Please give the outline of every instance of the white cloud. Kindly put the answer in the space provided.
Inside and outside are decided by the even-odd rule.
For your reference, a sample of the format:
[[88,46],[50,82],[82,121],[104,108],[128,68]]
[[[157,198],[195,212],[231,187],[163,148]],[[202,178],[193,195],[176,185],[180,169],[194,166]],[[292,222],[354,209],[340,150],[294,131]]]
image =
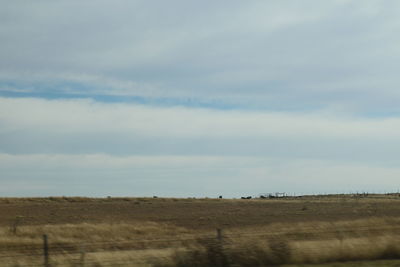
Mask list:
[[[362,182],[374,188],[394,187],[400,148],[399,94],[397,87],[400,52],[396,30],[400,24],[397,1],[331,1],[307,0],[300,3],[293,1],[232,1],[228,4],[212,1],[159,1],[155,4],[144,1],[99,1],[95,3],[78,1],[43,1],[32,3],[15,1],[2,6],[0,16],[0,95],[40,96],[57,100],[0,97],[0,155],[1,177],[12,189],[24,183],[29,173],[36,184],[26,188],[24,192],[63,192],[61,184],[86,194],[98,178],[106,195],[112,177],[126,186],[138,183],[138,192],[152,193],[152,189],[162,185],[171,194],[182,192],[216,192],[201,181],[216,181],[219,191],[230,181],[237,184],[225,192],[271,185],[290,191],[297,182],[301,189],[313,184],[318,191],[329,186],[339,189],[348,183],[355,188]],[[124,101],[123,96],[145,103],[168,103],[169,107],[145,104],[106,103],[116,99]],[[91,98],[103,97],[104,103],[86,99],[63,99],[73,95]],[[384,180],[382,187],[375,180],[378,175]],[[179,181],[170,185],[158,180]],[[192,107],[210,105],[220,109]],[[246,184],[249,176],[255,184]],[[48,190],[45,184],[54,179]],[[173,104],[186,103],[186,107]],[[227,105],[233,110],[223,110]]]
[[86,99],[74,100],[47,100],[31,98],[0,98],[0,146],[2,152],[14,154],[92,154],[104,153],[112,155],[187,156],[236,156],[279,157],[287,160],[302,159],[346,160],[352,162],[390,166],[396,165],[399,152],[400,118],[364,118],[337,116],[329,113],[286,113],[255,111],[225,111],[201,108],[169,107],[161,107],[116,103],[101,103]]
[[128,196],[150,196],[154,195],[169,196],[215,196],[222,194],[227,197],[239,197],[243,195],[281,191],[307,194],[314,193],[346,193],[359,191],[380,192],[384,190],[391,191],[397,190],[397,180],[400,173],[400,168],[393,168],[341,162],[318,160],[289,160],[278,158],[247,157],[171,156],[128,156],[120,157],[103,154],[69,155],[55,154],[43,154],[21,155],[0,154],[0,165],[2,184],[8,184],[8,192],[2,192],[3,195],[76,195],[103,196],[109,195]]
[[253,194],[275,191],[306,193],[396,190],[398,175],[398,143],[400,123],[398,119],[363,119],[340,117],[322,113],[302,114],[212,110],[177,107],[164,108],[120,103],[105,104],[83,99],[77,100],[48,100],[29,98],[0,98],[0,180],[10,190],[2,195],[88,195],[95,196],[118,195],[210,196],[222,194],[226,196],[237,197],[243,194]]
[[61,134],[93,134],[114,133],[133,134],[140,136],[183,138],[203,137],[208,138],[234,138],[238,137],[251,138],[286,137],[307,138],[370,138],[379,140],[388,138],[396,140],[400,137],[400,118],[375,118],[337,117],[331,114],[317,113],[299,113],[225,110],[217,110],[202,108],[170,107],[158,107],[132,104],[110,103],[106,104],[84,99],[74,100],[47,100],[31,98],[0,98],[0,118],[2,125],[1,132],[22,131]]
[[[397,72],[400,53],[397,35],[393,34],[400,22],[396,13],[399,4],[395,1],[313,1],[298,3],[291,1],[268,2],[262,1],[243,2],[231,1],[229,5],[210,1],[200,3],[181,1],[152,4],[140,1],[100,1],[95,4],[75,1],[41,1],[33,5],[21,2],[9,3],[1,10],[0,39],[0,73],[13,73],[13,85],[27,80],[26,86],[38,79],[42,84],[51,85],[56,79],[60,82],[81,82],[91,88],[90,94],[127,95],[146,97],[193,98],[199,101],[211,101],[280,110],[303,109],[314,110],[322,106],[342,106],[343,110],[351,111],[398,112]],[[58,90],[79,93],[79,88],[63,87],[57,84]],[[47,86],[49,93],[57,89]],[[32,90],[42,90],[36,86]]]

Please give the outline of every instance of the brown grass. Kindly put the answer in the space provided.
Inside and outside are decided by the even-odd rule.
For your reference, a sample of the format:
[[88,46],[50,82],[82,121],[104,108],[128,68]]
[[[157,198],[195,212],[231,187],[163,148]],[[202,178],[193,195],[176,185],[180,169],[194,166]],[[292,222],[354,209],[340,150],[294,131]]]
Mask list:
[[373,219],[337,222],[333,223],[319,222],[294,224],[272,225],[267,228],[255,228],[243,230],[234,229],[226,234],[225,241],[221,243],[211,242],[199,242],[199,249],[177,253],[172,264],[160,264],[160,266],[265,266],[287,264],[324,263],[328,262],[387,259],[395,259],[400,258],[399,227],[400,220],[392,218],[388,219],[377,218]]
[[[367,199],[337,198],[265,200],[169,199],[134,198],[102,199],[78,198],[20,199],[0,199],[0,215],[4,215],[0,230],[0,266],[42,265],[43,261],[42,251],[43,233],[49,237],[51,266],[79,266],[84,259],[86,266],[264,266],[287,264],[325,264],[329,262],[356,261],[365,261],[400,258],[400,216],[396,216],[398,203],[396,196],[388,198],[375,197]],[[223,228],[223,238],[221,242],[216,239],[215,227]],[[18,219],[15,233],[13,227]],[[14,211],[12,215],[3,211]],[[391,212],[388,207],[396,207]],[[104,214],[101,219],[101,206]],[[79,220],[69,219],[78,216]]]
[[[273,264],[291,264],[320,263],[340,261],[368,260],[400,258],[399,230],[400,218],[376,218],[364,220],[334,222],[330,223],[324,222],[272,224],[267,227],[249,227],[241,229],[231,229],[223,232],[223,240],[219,243],[214,233],[205,230],[197,231],[167,224],[148,222],[133,224],[76,224],[33,226],[21,226],[15,235],[8,227],[0,228],[0,256],[23,255],[16,257],[10,257],[0,263],[1,266],[23,266],[28,263],[41,264],[42,236],[45,232],[49,236],[51,260],[53,265],[68,264],[72,266],[81,260],[81,251],[85,251],[85,262],[94,266],[112,266],[113,262],[128,266],[198,266],[269,266]],[[27,252],[38,255],[32,258],[23,257]]]
[[6,198],[0,199],[0,226],[9,226],[17,216],[21,217],[20,225],[72,224],[89,223],[95,224],[104,223],[134,223],[148,221],[171,224],[196,230],[202,229],[213,230],[217,228],[232,228],[255,227],[277,223],[290,223],[320,221],[326,222],[363,219],[378,217],[400,217],[400,198],[396,195],[388,196],[371,196],[363,198],[346,196],[317,197],[313,196],[299,198],[277,199],[253,199],[249,200],[227,199],[192,199],[142,198],[101,198],[63,197],[39,198]]

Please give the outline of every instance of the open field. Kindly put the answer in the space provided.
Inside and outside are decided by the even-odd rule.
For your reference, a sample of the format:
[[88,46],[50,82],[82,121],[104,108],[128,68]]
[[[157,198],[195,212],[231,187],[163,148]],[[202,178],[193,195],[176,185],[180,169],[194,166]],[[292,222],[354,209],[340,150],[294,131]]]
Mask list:
[[[43,266],[43,234],[48,235],[51,266],[105,266],[265,266],[287,264],[284,266],[311,266],[306,264],[319,264],[317,266],[399,266],[400,252],[400,198],[397,194],[389,195],[371,195],[367,197],[339,196],[241,200],[219,199],[116,198],[95,199],[87,198],[0,198],[0,266]],[[222,229],[222,235],[217,239],[216,228]],[[339,261],[349,261],[346,263],[331,263]]]
[[47,198],[14,199],[6,198],[0,199],[0,225],[6,226],[18,216],[22,216],[22,224],[27,225],[60,224],[71,223],[111,223],[121,222],[125,223],[147,221],[167,223],[192,229],[206,229],[225,228],[264,225],[272,223],[289,222],[332,221],[362,219],[373,217],[400,217],[400,197],[396,195],[382,196],[378,195],[364,198],[345,196],[289,198],[285,199],[253,199],[249,200],[229,199],[194,199],[138,198],[107,198],[103,199],[58,197]]

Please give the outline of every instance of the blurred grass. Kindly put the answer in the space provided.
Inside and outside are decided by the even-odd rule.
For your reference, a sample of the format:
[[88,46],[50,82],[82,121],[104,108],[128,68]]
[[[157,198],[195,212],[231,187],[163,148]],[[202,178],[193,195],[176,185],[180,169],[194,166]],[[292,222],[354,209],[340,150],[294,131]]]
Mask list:
[[[331,222],[313,222],[273,224],[267,226],[236,228],[223,231],[223,241],[217,240],[215,232],[189,229],[168,224],[148,222],[105,224],[78,224],[18,226],[15,234],[11,227],[0,227],[0,256],[18,255],[0,262],[0,266],[21,265],[31,260],[23,255],[34,252],[40,259],[43,233],[48,235],[53,264],[69,263],[73,265],[79,258],[79,254],[83,247],[86,252],[86,260],[100,266],[108,266],[104,263],[117,262],[130,262],[139,261],[150,266],[168,267],[177,266],[265,266],[287,264],[320,264],[330,262],[346,261],[346,264],[358,264],[353,261],[372,261],[380,259],[400,259],[400,218],[373,218],[362,220]],[[393,262],[386,261],[378,264],[388,264]]]
[[[85,251],[86,266],[154,266],[160,267],[199,266],[266,266],[277,265],[289,267],[302,266],[331,266],[400,266],[400,256],[400,217],[392,216],[369,217],[362,219],[327,221],[318,221],[318,213],[313,220],[302,222],[292,222],[288,213],[288,219],[283,222],[223,229],[223,241],[217,241],[215,230],[179,227],[170,223],[147,221],[140,221],[101,223],[77,223],[25,225],[23,218],[16,216],[14,221],[10,221],[10,225],[0,227],[0,266],[24,266],[30,264],[42,265],[42,253],[43,233],[49,236],[51,261],[54,266],[60,265],[75,266],[79,265],[81,251]],[[100,201],[133,202],[175,202],[184,200],[156,198],[106,198],[102,199],[55,197],[43,199],[0,199],[4,203],[15,203],[35,201],[39,203],[54,202],[96,202]],[[302,200],[302,204],[307,212],[313,212],[310,200]],[[195,199],[185,199],[186,202],[212,201],[219,202],[221,200]],[[271,200],[277,203],[298,202],[301,200]],[[250,202],[239,200],[227,200],[238,204]],[[254,202],[261,202],[266,200],[250,200]],[[364,205],[368,202],[374,200],[363,200]],[[34,258],[26,255],[34,253]],[[334,201],[329,197],[325,201]],[[357,208],[355,201],[353,209]],[[345,199],[338,201],[349,201]]]

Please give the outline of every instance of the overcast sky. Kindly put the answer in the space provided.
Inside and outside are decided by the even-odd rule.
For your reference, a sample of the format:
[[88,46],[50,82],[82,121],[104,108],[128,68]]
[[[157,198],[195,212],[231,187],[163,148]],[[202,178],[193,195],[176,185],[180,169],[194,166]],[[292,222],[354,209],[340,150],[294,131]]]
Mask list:
[[300,194],[368,191],[373,192],[398,191],[400,174],[400,35],[400,2],[393,0],[352,0],[200,1],[183,0],[155,1],[116,0],[81,1],[67,0],[13,1],[0,1],[0,196],[48,196],[52,195],[85,196],[143,196],[214,197],[220,195],[234,197],[279,191]]

